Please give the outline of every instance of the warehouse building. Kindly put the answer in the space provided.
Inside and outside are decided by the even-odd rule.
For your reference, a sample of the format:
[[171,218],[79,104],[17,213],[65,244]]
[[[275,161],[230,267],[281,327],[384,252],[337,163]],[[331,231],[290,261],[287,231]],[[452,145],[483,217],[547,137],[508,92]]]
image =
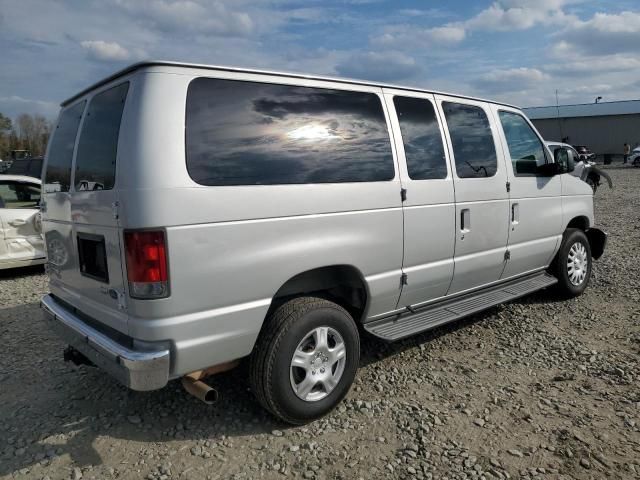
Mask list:
[[627,101],[605,102],[587,104],[567,105],[525,108],[524,111],[545,139],[559,141],[564,139],[566,143],[574,145],[585,145],[598,155],[611,154],[622,155],[624,143],[628,143],[632,148],[640,144],[640,100],[631,100]]

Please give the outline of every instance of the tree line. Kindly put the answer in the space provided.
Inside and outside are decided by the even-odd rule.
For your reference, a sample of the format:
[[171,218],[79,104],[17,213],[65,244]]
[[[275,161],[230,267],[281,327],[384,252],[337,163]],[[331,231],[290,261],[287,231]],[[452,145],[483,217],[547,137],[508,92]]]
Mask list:
[[8,117],[0,113],[0,159],[5,160],[10,159],[10,152],[13,150],[26,150],[30,152],[32,156],[43,156],[45,152],[49,137],[54,127],[54,123],[41,115],[33,115],[25,113],[18,115],[14,122]]

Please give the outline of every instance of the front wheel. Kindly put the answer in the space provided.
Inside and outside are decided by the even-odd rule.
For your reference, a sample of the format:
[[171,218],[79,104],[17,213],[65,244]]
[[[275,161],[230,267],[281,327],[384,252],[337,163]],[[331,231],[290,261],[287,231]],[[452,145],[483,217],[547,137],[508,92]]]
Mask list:
[[578,229],[566,229],[560,249],[552,266],[552,272],[558,280],[557,289],[563,296],[572,297],[578,296],[583,293],[587,286],[591,275],[592,263],[591,249],[587,238],[584,232]]
[[586,182],[592,189],[594,194],[596,193],[599,183],[597,179],[593,176],[589,176],[586,180]]
[[291,300],[280,306],[268,319],[252,354],[250,362],[250,380],[253,391],[260,403],[275,416],[288,423],[299,425],[312,421],[330,412],[346,395],[355,377],[359,361],[359,335],[355,322],[346,310],[334,303],[320,298],[303,297]]

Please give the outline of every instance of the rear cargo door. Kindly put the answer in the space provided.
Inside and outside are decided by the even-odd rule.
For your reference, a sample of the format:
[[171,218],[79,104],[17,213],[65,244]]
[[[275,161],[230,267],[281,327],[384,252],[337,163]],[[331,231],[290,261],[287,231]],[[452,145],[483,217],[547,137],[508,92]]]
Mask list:
[[119,134],[129,83],[125,82],[98,91],[90,97],[63,110],[49,148],[44,181],[45,210],[43,219],[52,293],[91,318],[122,332],[127,332],[127,324],[118,216],[118,198],[116,184],[116,170]]

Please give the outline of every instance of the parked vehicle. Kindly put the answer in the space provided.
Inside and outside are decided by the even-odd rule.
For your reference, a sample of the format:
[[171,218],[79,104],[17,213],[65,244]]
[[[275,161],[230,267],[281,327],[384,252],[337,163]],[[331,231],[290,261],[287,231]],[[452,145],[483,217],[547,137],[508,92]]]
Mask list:
[[[57,185],[57,191],[45,191],[43,210],[51,293],[41,300],[45,319],[72,347],[66,356],[91,361],[133,390],[155,390],[178,378],[189,392],[209,403],[216,392],[201,379],[248,359],[251,388],[262,405],[278,418],[300,425],[326,414],[346,396],[358,368],[361,331],[392,342],[552,285],[568,297],[581,294],[589,282],[593,259],[602,256],[607,235],[594,227],[593,196],[587,184],[572,176],[566,148],[558,148],[553,157],[534,128],[517,107],[455,95],[355,81],[258,71],[161,62],[136,64],[96,84],[64,102],[46,157],[45,185]],[[102,185],[100,189],[79,189],[86,181]]]
[[604,177],[607,181],[610,188],[613,188],[612,181],[608,173],[600,169],[595,162],[581,159],[577,151],[570,145],[560,142],[546,142],[547,147],[554,153],[556,149],[563,148],[567,150],[569,157],[569,161],[576,165],[570,174],[586,182],[592,188],[594,195],[601,184],[601,178]]
[[630,156],[628,160],[629,163],[634,166],[640,166],[640,146],[636,146],[631,152]]
[[1,174],[0,182],[0,269],[20,267],[45,263],[44,243],[41,232],[41,218],[39,210],[40,194],[41,196],[40,180],[25,176],[6,175]]
[[596,157],[595,153],[591,152],[589,148],[585,146],[577,145],[578,146],[574,146],[574,148],[577,152],[579,156],[579,159],[584,161],[585,160],[595,161]]
[[13,160],[11,164],[5,173],[12,175],[22,175],[40,179],[42,175],[44,157],[27,157],[22,159]]
[[10,151],[10,158],[12,161],[24,159],[29,158],[32,156],[30,151],[25,149],[15,149]]

